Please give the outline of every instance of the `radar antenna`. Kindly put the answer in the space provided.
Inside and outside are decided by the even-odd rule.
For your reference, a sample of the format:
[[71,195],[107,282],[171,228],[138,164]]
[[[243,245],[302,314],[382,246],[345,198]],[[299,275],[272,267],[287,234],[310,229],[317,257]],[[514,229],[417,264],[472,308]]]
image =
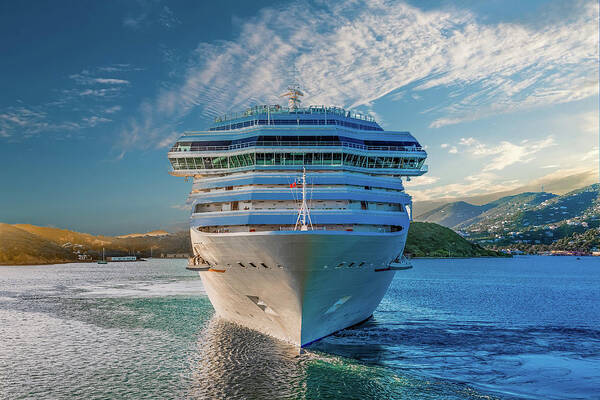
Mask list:
[[300,90],[300,86],[298,84],[294,84],[287,87],[287,92],[281,95],[283,97],[288,97],[288,105],[290,110],[294,110],[298,109],[301,102],[299,98],[300,96],[304,96],[304,93]]

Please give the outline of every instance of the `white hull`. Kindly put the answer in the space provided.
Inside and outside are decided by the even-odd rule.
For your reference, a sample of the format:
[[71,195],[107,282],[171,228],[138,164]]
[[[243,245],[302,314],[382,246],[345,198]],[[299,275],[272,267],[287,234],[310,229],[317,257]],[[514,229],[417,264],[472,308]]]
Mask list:
[[299,346],[303,346],[337,331],[361,322],[371,316],[384,295],[394,275],[394,270],[383,270],[403,251],[407,231],[379,234],[374,233],[313,231],[232,233],[221,234],[205,233],[192,229],[191,234],[194,251],[211,264],[211,270],[200,272],[205,289],[217,313],[221,317]]

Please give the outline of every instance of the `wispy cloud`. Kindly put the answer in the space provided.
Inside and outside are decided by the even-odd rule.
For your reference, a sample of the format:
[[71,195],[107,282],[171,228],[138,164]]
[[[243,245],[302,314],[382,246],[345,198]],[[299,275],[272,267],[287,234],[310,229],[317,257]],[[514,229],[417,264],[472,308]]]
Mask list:
[[122,22],[124,27],[134,30],[139,30],[156,23],[167,29],[171,29],[181,24],[180,20],[170,8],[166,5],[161,5],[160,0],[138,0],[138,4],[140,10],[138,14],[125,17]]
[[46,111],[37,111],[31,108],[24,106],[18,107],[9,107],[0,113],[0,137],[7,138],[13,138],[17,136],[20,138],[27,138],[45,132],[62,132],[60,133],[72,132],[80,129],[94,127],[102,123],[111,122],[110,119],[100,116],[87,116],[77,120],[57,120],[53,118]]
[[519,187],[522,184],[517,180],[504,178],[494,173],[488,172],[483,172],[465,177],[462,181],[450,184],[442,185],[427,189],[420,189],[415,191],[411,191],[411,195],[418,201],[447,198],[453,198],[458,197],[462,198],[470,196],[470,195],[492,193],[509,190]]
[[463,150],[473,156],[486,159],[486,164],[483,169],[484,172],[502,170],[511,165],[518,163],[526,163],[533,160],[533,154],[556,144],[553,137],[537,141],[533,141],[523,140],[521,143],[517,144],[502,140],[499,144],[491,146],[484,144],[474,138],[461,138],[459,145],[463,146]]
[[599,149],[597,145],[590,150],[581,156],[581,161],[590,160],[598,161],[599,157]]
[[80,96],[84,96],[107,97],[114,97],[120,94],[122,88],[116,87],[108,88],[94,89],[88,88],[83,90],[75,91]]
[[108,114],[113,114],[118,112],[122,110],[122,108],[120,105],[116,105],[107,108],[103,110],[103,113]]
[[17,100],[15,105],[0,109],[0,137],[15,139],[30,137],[45,132],[72,132],[80,129],[91,128],[113,121],[102,114],[113,114],[118,112],[123,108],[119,105],[110,105],[113,101],[124,93],[130,85],[130,80],[115,76],[107,77],[108,73],[118,76],[122,73],[141,70],[129,64],[115,64],[84,70],[78,73],[69,75],[72,84],[65,88],[56,91],[59,97],[44,103],[32,105],[26,105]]
[[430,175],[426,175],[424,176],[418,177],[418,179],[411,179],[410,181],[406,181],[405,180],[404,185],[408,187],[415,187],[429,185],[437,183],[440,179],[439,177],[435,177]]
[[[439,200],[444,199],[463,199],[470,196],[513,191],[517,189],[521,191],[540,190],[540,185],[550,186],[553,193],[562,193],[597,182],[597,170],[586,168],[563,168],[532,180],[521,181],[516,179],[508,179],[492,172],[483,172],[468,176],[458,182],[436,186],[431,188],[411,190],[411,194],[416,201]],[[413,182],[405,184],[409,186]]]
[[134,145],[143,141],[129,134],[150,122],[143,119],[151,115],[154,138],[144,134],[144,143],[159,142],[180,121],[192,112],[209,117],[256,103],[280,102],[278,95],[293,78],[292,70],[297,69],[297,78],[307,93],[306,102],[314,104],[334,104],[352,108],[368,104],[389,94],[396,99],[403,97],[398,92],[407,91],[412,94],[447,86],[454,90],[452,100],[440,100],[439,108],[431,108],[432,128],[530,107],[576,100],[597,94],[598,42],[597,27],[598,5],[591,1],[573,4],[580,9],[575,19],[535,27],[516,24],[483,24],[470,12],[456,9],[424,11],[403,3],[381,0],[368,2],[357,0],[316,7],[306,1],[284,8],[267,8],[243,24],[238,40],[213,44],[201,43],[189,59],[188,68],[182,81],[160,92],[154,100],[144,104],[139,116],[124,131],[124,141]]
[[95,76],[96,72],[90,72],[89,70],[85,70],[77,74],[73,74],[68,76],[76,82],[81,85],[92,85],[96,84],[105,85],[129,85],[130,81],[122,79],[111,77],[99,77]]
[[89,117],[84,117],[82,120],[88,128],[89,127],[93,127],[97,125],[103,123],[110,122],[113,120],[104,117],[98,116],[93,116]]
[[126,85],[130,84],[130,82],[126,80],[121,79],[109,78],[95,78],[93,81],[96,83],[106,84],[121,85]]

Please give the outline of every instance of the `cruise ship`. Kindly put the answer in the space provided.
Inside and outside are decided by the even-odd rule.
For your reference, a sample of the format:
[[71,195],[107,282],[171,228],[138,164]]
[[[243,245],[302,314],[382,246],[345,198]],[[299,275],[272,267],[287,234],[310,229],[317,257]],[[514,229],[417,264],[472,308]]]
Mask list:
[[402,256],[411,217],[412,198],[404,191],[403,180],[427,173],[426,152],[409,132],[383,130],[372,117],[336,107],[300,105],[301,89],[292,85],[286,94],[289,105],[262,105],[218,118],[208,130],[185,132],[168,152],[172,175],[194,179],[188,201],[191,206],[190,231],[194,256],[190,260],[190,269],[198,270],[207,294],[218,316],[301,347],[369,318],[382,299],[397,269],[409,268]]

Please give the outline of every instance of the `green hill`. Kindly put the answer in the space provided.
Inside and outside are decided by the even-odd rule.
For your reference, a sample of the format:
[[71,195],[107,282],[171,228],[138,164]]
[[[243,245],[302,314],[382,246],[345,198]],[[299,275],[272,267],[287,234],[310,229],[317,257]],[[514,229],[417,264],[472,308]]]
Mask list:
[[600,184],[593,184],[567,193],[560,196],[545,192],[528,192],[504,197],[480,206],[462,202],[449,203],[416,217],[418,221],[433,222],[458,230],[471,241],[494,249],[511,248],[527,251],[531,249],[538,250],[555,249],[554,243],[565,249],[572,247],[567,239],[576,234],[584,234],[587,230],[600,227]]
[[501,256],[501,254],[492,250],[488,250],[476,244],[469,242],[452,230],[437,224],[424,222],[411,222],[405,249],[405,255],[410,255],[414,257],[494,257]]
[[574,233],[567,237],[561,239],[557,241],[550,246],[550,250],[557,250],[580,251],[585,252],[598,251],[600,248],[600,228],[593,228],[581,233]]

